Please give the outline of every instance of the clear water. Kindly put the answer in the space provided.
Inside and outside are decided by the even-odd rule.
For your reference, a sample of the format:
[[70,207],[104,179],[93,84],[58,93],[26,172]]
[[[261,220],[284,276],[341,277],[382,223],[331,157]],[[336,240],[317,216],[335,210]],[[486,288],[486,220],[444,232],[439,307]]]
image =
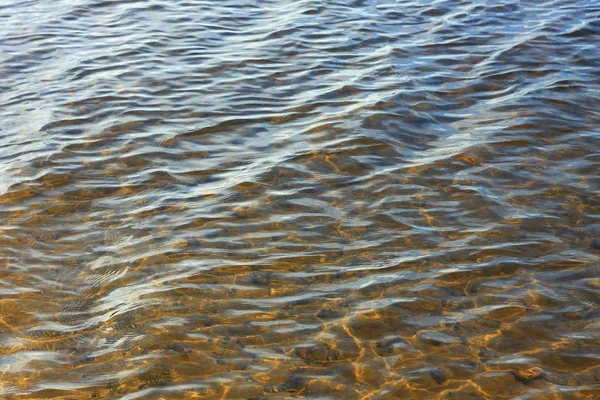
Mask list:
[[596,1],[352,1],[0,1],[0,398],[7,399],[590,399],[600,397],[600,3]]

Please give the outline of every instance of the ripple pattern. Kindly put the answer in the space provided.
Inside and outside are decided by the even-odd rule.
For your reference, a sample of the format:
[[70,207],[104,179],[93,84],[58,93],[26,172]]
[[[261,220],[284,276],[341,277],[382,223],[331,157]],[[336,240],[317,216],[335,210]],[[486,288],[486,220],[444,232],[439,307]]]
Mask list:
[[136,0],[0,1],[0,388],[0,397],[8,399],[502,399],[591,399],[600,397],[600,6],[595,0],[484,1],[360,0],[355,1],[279,0]]

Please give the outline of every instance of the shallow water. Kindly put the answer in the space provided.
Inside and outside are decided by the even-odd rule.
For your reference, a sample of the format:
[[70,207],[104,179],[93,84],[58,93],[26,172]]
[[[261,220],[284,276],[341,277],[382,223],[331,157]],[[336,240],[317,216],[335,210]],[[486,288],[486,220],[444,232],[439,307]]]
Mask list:
[[580,399],[600,397],[600,6],[597,1],[218,1],[0,1],[0,398],[5,399]]

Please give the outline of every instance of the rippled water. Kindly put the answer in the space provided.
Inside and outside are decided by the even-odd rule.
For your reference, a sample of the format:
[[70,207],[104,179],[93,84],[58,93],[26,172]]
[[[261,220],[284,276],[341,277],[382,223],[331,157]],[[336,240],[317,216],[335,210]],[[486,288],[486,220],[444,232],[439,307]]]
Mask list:
[[269,1],[48,1],[0,1],[0,395],[1,399],[472,399],[575,399],[600,397],[600,6],[597,1]]

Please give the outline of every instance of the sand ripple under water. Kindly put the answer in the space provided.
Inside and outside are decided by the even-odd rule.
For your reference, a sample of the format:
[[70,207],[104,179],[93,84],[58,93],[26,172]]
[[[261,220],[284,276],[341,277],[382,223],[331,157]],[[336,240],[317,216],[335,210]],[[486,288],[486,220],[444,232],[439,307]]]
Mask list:
[[256,399],[592,399],[600,396],[600,2],[592,0],[522,1],[318,1],[0,0],[0,399]]

